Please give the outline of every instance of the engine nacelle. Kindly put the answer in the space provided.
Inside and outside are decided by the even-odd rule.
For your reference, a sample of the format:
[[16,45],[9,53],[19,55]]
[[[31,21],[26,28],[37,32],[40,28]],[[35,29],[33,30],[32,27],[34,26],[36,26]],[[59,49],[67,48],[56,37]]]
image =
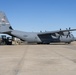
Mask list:
[[70,32],[63,32],[64,36],[67,36],[69,33]]
[[61,34],[55,33],[56,37],[59,37],[60,35]]
[[69,38],[69,35],[68,37],[66,36],[61,36],[60,39],[61,42],[71,42],[75,40],[73,35],[71,33]]

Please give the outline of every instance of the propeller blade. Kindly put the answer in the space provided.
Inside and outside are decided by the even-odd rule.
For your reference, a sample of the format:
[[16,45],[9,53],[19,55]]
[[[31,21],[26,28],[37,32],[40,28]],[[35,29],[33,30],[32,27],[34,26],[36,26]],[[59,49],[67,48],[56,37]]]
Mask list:
[[71,30],[71,27],[69,27],[69,30]]

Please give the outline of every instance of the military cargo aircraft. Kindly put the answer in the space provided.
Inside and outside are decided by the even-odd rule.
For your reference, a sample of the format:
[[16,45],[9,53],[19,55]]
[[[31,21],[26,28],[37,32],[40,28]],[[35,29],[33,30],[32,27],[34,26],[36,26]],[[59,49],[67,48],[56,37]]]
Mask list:
[[59,29],[61,30],[53,31],[39,32],[26,32],[15,30],[12,28],[4,12],[1,11],[0,14],[0,33],[8,34],[14,37],[16,37],[24,41],[28,41],[26,42],[31,43],[44,44],[48,44],[53,43],[62,42],[70,44],[71,42],[76,41],[76,39],[70,31],[76,31],[76,29],[71,29],[71,28],[63,30]]

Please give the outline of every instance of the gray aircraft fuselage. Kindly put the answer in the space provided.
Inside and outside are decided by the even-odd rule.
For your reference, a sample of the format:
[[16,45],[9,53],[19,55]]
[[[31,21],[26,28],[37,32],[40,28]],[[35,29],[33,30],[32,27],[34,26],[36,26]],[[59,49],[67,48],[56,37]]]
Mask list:
[[[53,36],[53,35],[47,35],[45,36],[45,35],[42,36],[42,35],[41,36],[38,36],[38,33],[35,32],[23,32],[23,31],[17,31],[17,30],[13,30],[11,31],[11,35],[20,38],[21,40],[29,42],[29,43],[43,43],[43,44],[56,43],[56,42],[65,42],[65,43],[69,43],[73,41],[75,41],[75,37],[73,36],[73,34],[70,34],[69,36],[66,35],[62,35],[61,37],[60,35],[58,36],[58,35],[57,36]],[[69,36],[71,36],[69,37]],[[59,37],[60,36],[60,37]]]

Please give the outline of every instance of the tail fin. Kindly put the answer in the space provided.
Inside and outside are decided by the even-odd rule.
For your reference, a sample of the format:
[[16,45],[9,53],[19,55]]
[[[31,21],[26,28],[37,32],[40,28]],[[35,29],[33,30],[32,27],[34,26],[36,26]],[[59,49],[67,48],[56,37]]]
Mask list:
[[10,24],[4,12],[0,11],[0,33],[6,33],[12,31],[10,30],[14,30],[13,29]]

